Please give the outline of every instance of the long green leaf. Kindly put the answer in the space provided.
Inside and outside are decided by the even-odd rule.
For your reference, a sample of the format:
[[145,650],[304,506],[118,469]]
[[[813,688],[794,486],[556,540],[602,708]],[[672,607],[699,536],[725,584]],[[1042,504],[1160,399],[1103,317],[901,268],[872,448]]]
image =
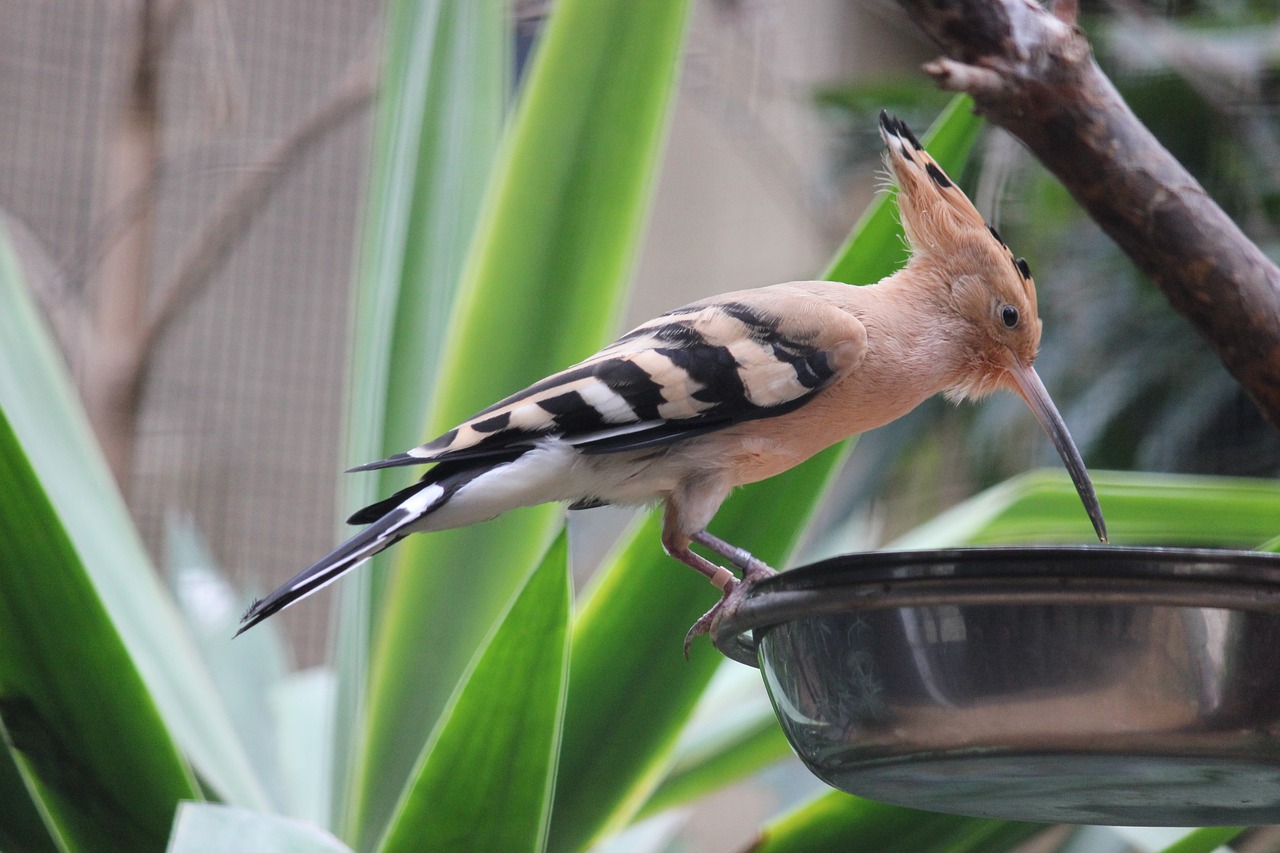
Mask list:
[[752,853],[825,853],[832,850],[943,851],[950,853],[996,853],[1013,848],[1044,829],[1044,825],[979,819],[932,813],[865,800],[838,792],[829,792],[767,825],[752,848]]
[[[637,3],[626,0],[564,0],[556,4],[534,58],[509,137],[505,141],[455,308],[430,420],[437,433],[524,385],[591,353],[612,331],[637,244],[665,128],[687,10],[687,2]],[[413,537],[401,546],[373,656],[367,745],[359,771],[354,836],[363,847],[376,837],[409,772],[415,756],[478,643],[551,538],[559,519],[555,507],[521,511],[477,528]]]
[[1208,827],[1192,831],[1176,842],[1164,848],[1160,853],[1212,853],[1235,838],[1243,832],[1245,828],[1241,827]]
[[777,721],[765,687],[757,671],[748,667],[722,666],[702,696],[694,713],[682,730],[669,767],[660,786],[654,791],[635,818],[640,819],[687,802],[794,754]]
[[166,853],[226,853],[230,851],[269,851],[273,853],[351,853],[350,849],[333,836],[312,824],[293,819],[264,814],[245,809],[204,803],[184,803],[180,809]]
[[284,783],[284,809],[288,815],[324,826],[332,823],[331,796],[333,783],[334,733],[334,714],[337,691],[335,672],[325,668],[314,668],[292,673],[275,685],[268,695],[276,735],[275,752],[279,774]]
[[422,754],[419,766],[379,848],[384,853],[441,850],[482,853],[541,849],[544,844],[568,672],[570,593],[566,537],[561,535],[525,585],[450,704]]
[[246,754],[251,758],[257,777],[279,808],[285,805],[287,797],[279,775],[276,748],[276,728],[268,706],[268,692],[286,676],[288,662],[280,625],[268,623],[260,633],[255,631],[228,642],[228,626],[234,623],[243,607],[242,596],[221,572],[212,553],[190,517],[173,516],[166,520],[166,572],[177,604]]
[[[679,731],[721,659],[703,640],[687,663],[679,655],[684,629],[717,600],[713,589],[661,553],[657,516],[642,525],[614,562],[605,569],[577,619],[563,750],[553,816],[551,849],[563,852],[580,848],[601,833],[619,827],[633,816],[663,776]],[[765,561],[781,566],[847,449],[838,445],[784,474],[739,490],[720,510],[710,528],[716,535],[744,546]],[[862,219],[828,271],[835,280],[869,283],[891,272],[902,258],[895,252],[902,239],[892,208],[882,195]],[[943,115],[925,140],[943,167],[958,173],[980,123],[960,99]]]
[[[1092,478],[1107,520],[1111,541],[1118,544],[1173,545],[1252,548],[1272,538],[1280,527],[1280,484],[1270,480],[1125,472],[1095,472]],[[1022,474],[950,509],[892,543],[892,548],[909,549],[983,544],[1089,542],[1093,534],[1077,494],[1064,472],[1050,469]]]
[[40,813],[29,795],[23,776],[16,763],[10,749],[0,749],[0,850],[24,851],[28,853],[52,853],[57,849]]
[[[21,281],[18,266],[7,240],[0,234],[0,404],[64,531],[168,728],[192,762],[198,775],[227,801],[266,809],[270,801],[253,771],[199,655],[170,598],[158,580],[119,493],[103,461],[62,360]],[[2,574],[27,572],[29,568],[10,562],[0,564]]]
[[[351,465],[383,457],[418,444],[459,277],[499,140],[509,88],[507,4],[501,0],[397,0],[389,5],[369,192],[354,298],[345,459]],[[334,813],[341,823],[350,816],[335,804],[348,802],[356,758],[353,754],[363,730],[370,637],[389,559],[381,557],[339,587],[335,658],[339,676]],[[344,477],[341,492],[348,511],[401,488],[411,471],[392,469],[379,473]]]
[[134,850],[159,848],[165,841],[178,800],[196,796],[194,784],[90,580],[83,563],[6,416],[0,412],[0,581],[0,721],[6,741],[49,830],[64,848],[80,850]]

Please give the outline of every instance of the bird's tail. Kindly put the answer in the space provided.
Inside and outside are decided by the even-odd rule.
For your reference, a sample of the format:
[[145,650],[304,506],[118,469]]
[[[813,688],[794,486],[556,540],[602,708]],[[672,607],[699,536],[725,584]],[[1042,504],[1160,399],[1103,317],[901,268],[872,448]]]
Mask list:
[[447,494],[436,482],[421,481],[393,496],[399,500],[371,524],[271,593],[251,605],[242,618],[237,636],[265,619],[327,585],[401,539],[410,532],[405,529],[447,500]]

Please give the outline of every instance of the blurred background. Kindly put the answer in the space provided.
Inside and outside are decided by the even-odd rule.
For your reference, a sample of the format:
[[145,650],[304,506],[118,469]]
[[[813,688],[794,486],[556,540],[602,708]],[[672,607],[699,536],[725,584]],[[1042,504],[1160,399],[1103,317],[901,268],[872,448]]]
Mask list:
[[[375,0],[145,0],[0,2],[0,209],[25,271],[77,380],[121,489],[157,563],[166,566],[166,530],[174,519],[191,519],[238,589],[266,591],[330,548],[350,507],[337,505],[338,472],[365,459],[344,458],[342,440],[353,280],[368,173],[383,5]],[[933,52],[888,0],[698,0],[656,198],[626,315],[627,326],[701,295],[817,275],[882,181],[874,114],[883,106],[923,130],[947,101],[916,70]],[[1091,467],[1272,476],[1280,469],[1280,443],[1209,350],[1014,139],[987,130],[961,179],[969,194],[1036,274],[1045,329],[1040,371]],[[1083,3],[1082,20],[1101,62],[1144,121],[1266,251],[1280,250],[1280,12],[1270,0]],[[1057,458],[1020,402],[1009,397],[957,408],[940,400],[861,440],[812,536],[809,557],[835,547],[875,546],[986,486]],[[298,667],[327,659],[329,607],[318,604],[291,611],[287,626]],[[513,0],[520,64],[551,3]]]
[[[334,544],[337,520],[352,510],[335,504],[339,471],[365,460],[340,458],[351,293],[367,172],[382,3],[345,0],[258,3],[227,0],[164,3],[7,3],[0,52],[0,202],[26,270],[82,388],[136,381],[123,403],[137,406],[131,417],[98,405],[96,425],[110,455],[133,514],[161,566],[167,519],[190,515],[237,586],[269,589],[299,569],[299,555],[318,555]],[[840,99],[843,82],[892,73],[907,81],[929,52],[891,5],[818,0],[774,2],[697,2],[667,153],[626,319],[627,325],[710,293],[816,275],[875,191],[880,164],[872,101],[847,114]],[[291,621],[301,664],[324,655],[328,607],[319,606]],[[548,8],[545,2],[515,2],[522,60]],[[155,330],[119,317],[111,303],[172,304]],[[925,127],[946,98],[931,96],[914,117]],[[137,132],[121,129],[132,109],[146,114]],[[144,348],[135,365],[120,367],[121,353]]]

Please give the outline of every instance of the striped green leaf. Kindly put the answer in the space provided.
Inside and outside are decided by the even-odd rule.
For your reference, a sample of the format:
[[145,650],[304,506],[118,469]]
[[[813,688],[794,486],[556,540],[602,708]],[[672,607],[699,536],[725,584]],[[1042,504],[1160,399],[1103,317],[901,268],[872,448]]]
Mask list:
[[[368,197],[354,295],[345,463],[357,464],[381,458],[419,443],[458,282],[498,143],[509,90],[507,4],[501,0],[399,0],[389,3]],[[339,589],[335,656],[340,675],[336,725],[334,810],[341,829],[350,816],[346,811],[363,733],[370,637],[390,560],[387,554],[342,582]],[[394,469],[342,477],[342,506],[349,512],[398,489],[416,472]]]
[[1211,853],[1221,848],[1245,831],[1244,827],[1209,827],[1193,830],[1176,842],[1164,848],[1160,853]]
[[[1273,538],[1280,529],[1280,484],[1269,480],[1128,472],[1094,472],[1093,481],[1107,520],[1112,543],[1252,548]],[[1077,494],[1064,471],[1048,469],[1017,476],[943,513],[892,543],[892,548],[911,549],[973,545],[1096,541]]]
[[[612,563],[606,567],[582,607],[576,625],[564,741],[551,836],[551,850],[577,850],[602,833],[622,826],[636,813],[665,774],[678,733],[722,658],[703,639],[688,662],[681,657],[680,643],[688,626],[717,600],[715,590],[661,552],[658,519],[654,514],[641,526]],[[848,447],[836,446],[784,474],[739,490],[724,504],[710,527],[714,534],[745,547],[764,561],[782,566]],[[888,200],[881,196],[859,223],[828,271],[839,280],[869,283],[900,266],[901,233]],[[944,168],[959,172],[980,121],[958,100],[938,121],[925,140]]]
[[[70,595],[76,584],[87,584],[75,594],[96,596],[150,696],[143,705],[160,709],[162,737],[173,736],[209,788],[226,800],[265,809],[270,801],[251,766],[204,665],[167,592],[158,581],[132,522],[94,441],[64,365],[22,283],[18,266],[6,240],[0,235],[0,403],[15,443],[4,452],[10,464],[28,466],[36,480],[0,479],[14,517],[0,523],[13,524],[16,531],[37,521],[27,514],[27,501],[47,501],[52,513],[40,517],[41,532],[69,543],[70,552],[59,550],[50,559],[75,558],[69,575],[31,571],[31,566],[12,560],[0,561],[0,574],[18,584],[43,583],[44,606],[56,613],[60,595]],[[71,624],[61,641],[69,648],[97,641],[99,626],[90,620],[82,629]],[[86,692],[79,701],[91,707],[96,697]],[[143,709],[139,719],[155,721]],[[30,491],[38,483],[40,498]],[[72,588],[61,588],[59,578]]]
[[178,800],[197,796],[194,783],[89,576],[86,566],[7,416],[0,411],[0,619],[0,727],[30,795],[58,846],[70,850],[154,850],[164,845]]
[[766,826],[751,849],[753,853],[825,853],[832,850],[861,850],[946,851],[950,853],[995,853],[1013,849],[1044,829],[1044,825],[979,819],[933,813],[870,801],[839,792],[831,792],[822,795]]
[[350,849],[329,833],[308,822],[218,804],[200,803],[184,803],[180,809],[166,853],[226,853],[230,851],[270,851],[274,853],[350,853]]
[[[611,334],[637,245],[666,123],[687,11],[686,2],[636,3],[626,0],[563,0],[556,4],[538,46],[491,184],[452,316],[429,423],[437,433],[524,385],[591,353]],[[520,511],[476,528],[414,537],[400,546],[373,652],[366,745],[356,772],[354,836],[361,847],[376,839],[422,745],[475,649],[514,590],[529,573],[560,522],[556,507]]]
[[378,849],[383,853],[441,850],[482,853],[541,849],[545,839],[568,671],[570,594],[566,536],[561,535],[516,597],[452,699],[424,749],[413,778]]

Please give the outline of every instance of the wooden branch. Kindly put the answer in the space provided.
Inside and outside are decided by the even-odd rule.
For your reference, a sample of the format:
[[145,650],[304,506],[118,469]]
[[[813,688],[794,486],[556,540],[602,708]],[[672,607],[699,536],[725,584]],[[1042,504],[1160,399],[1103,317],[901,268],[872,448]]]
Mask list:
[[1086,37],[1074,23],[1074,3],[1059,4],[1057,16],[1030,0],[897,0],[912,19],[946,54],[923,68],[943,88],[971,93],[980,113],[1018,137],[1051,172],[1215,349],[1221,361],[1252,397],[1273,426],[1280,426],[1280,269],[1260,251],[1133,114],[1095,62]]

